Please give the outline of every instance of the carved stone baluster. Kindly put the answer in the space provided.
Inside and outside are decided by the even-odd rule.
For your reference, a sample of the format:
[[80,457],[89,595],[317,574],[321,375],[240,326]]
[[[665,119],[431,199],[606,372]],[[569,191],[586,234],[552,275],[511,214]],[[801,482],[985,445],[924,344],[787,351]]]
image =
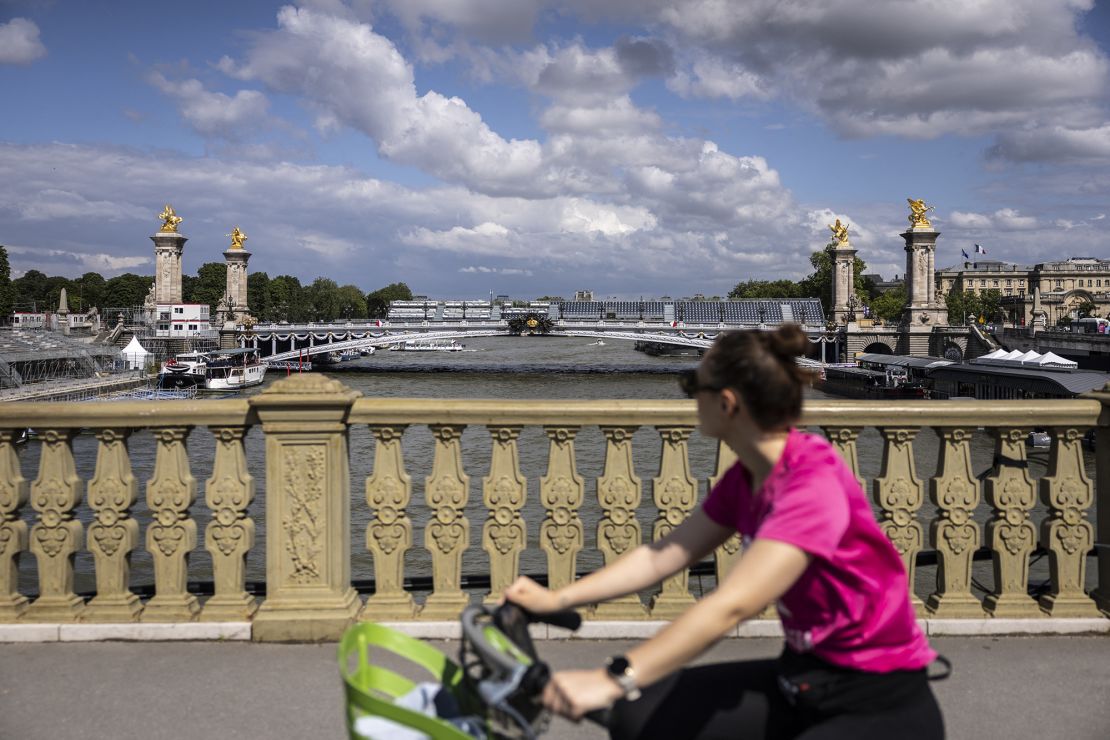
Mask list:
[[857,442],[861,429],[857,427],[831,426],[825,426],[821,429],[832,445],[839,451],[863,489],[865,485],[860,471],[857,448]]
[[1025,442],[1030,429],[1026,428],[995,429],[995,463],[990,475],[984,481],[984,496],[993,509],[992,516],[987,525],[987,536],[992,552],[994,583],[994,592],[986,596],[983,607],[994,617],[1037,617],[1042,615],[1034,599],[1028,595],[1029,557],[1036,544],[1036,530],[1030,519],[1030,512],[1036,501],[1036,486],[1029,476]]
[[83,527],[74,518],[74,511],[82,496],[84,485],[76,473],[71,444],[75,431],[70,429],[47,429],[42,434],[43,440],[38,477],[30,487],[30,502],[39,517],[30,532],[30,550],[36,556],[38,564],[40,595],[29,607],[25,617],[38,621],[76,621],[83,616],[86,609],[85,601],[74,593],[74,561],[76,553],[83,545]]
[[[601,430],[607,442],[604,473],[597,481],[598,500],[603,512],[597,531],[598,546],[607,565],[641,544],[641,529],[635,513],[641,502],[642,482],[634,473],[632,457],[632,435],[637,427],[602,426]],[[647,609],[636,594],[630,595],[598,605],[592,616],[608,619],[642,619],[647,617]]]
[[526,526],[520,511],[526,499],[526,480],[520,472],[517,440],[521,427],[491,426],[489,430],[492,438],[492,457],[489,475],[483,479],[483,500],[490,514],[483,526],[483,547],[490,555],[491,590],[486,598],[486,602],[496,602],[518,574],[520,554],[526,546]]
[[194,621],[201,610],[197,598],[187,591],[187,574],[189,554],[197,545],[197,523],[189,517],[189,509],[196,499],[196,481],[190,472],[186,442],[190,426],[155,428],[154,435],[157,444],[154,474],[147,484],[146,499],[152,518],[146,534],[146,546],[153,559],[155,580],[155,595],[148,603],[141,617],[142,621],[167,622]]
[[1093,500],[1093,486],[1086,473],[1081,448],[1082,431],[1074,428],[1051,428],[1052,444],[1047,474],[1039,481],[1041,501],[1050,509],[1041,526],[1041,546],[1049,551],[1051,592],[1040,597],[1039,602],[1042,610],[1054,617],[1092,617],[1099,614],[1094,602],[1084,591],[1086,556],[1093,544],[1094,527],[1083,517]]
[[931,536],[938,553],[937,590],[927,598],[927,608],[937,617],[983,617],[983,606],[972,594],[970,588],[973,555],[980,543],[980,529],[971,517],[979,502],[979,485],[971,466],[970,443],[972,430],[967,428],[943,427],[936,429],[942,441],[937,476],[930,480],[930,499],[938,508],[938,518],[930,525]]
[[461,455],[461,437],[464,427],[459,425],[429,425],[436,440],[432,474],[425,480],[425,495],[427,503],[433,510],[433,517],[426,528],[424,546],[431,553],[433,564],[433,590],[420,613],[422,619],[456,619],[459,613],[468,602],[467,594],[461,590],[461,558],[469,543],[469,523],[464,513],[469,491],[469,477],[463,471]]
[[258,610],[257,600],[246,592],[246,556],[254,544],[255,522],[247,516],[247,510],[255,495],[254,480],[248,470],[243,441],[248,430],[245,426],[212,427],[216,445],[212,474],[205,482],[205,501],[213,516],[205,531],[205,548],[212,556],[215,594],[204,604],[201,621],[246,621]]
[[0,623],[16,621],[26,609],[29,600],[18,592],[18,566],[20,554],[28,547],[27,524],[20,519],[22,508],[28,500],[28,483],[22,474],[19,457],[14,444],[17,431],[3,428],[0,432]]
[[574,581],[576,575],[577,555],[584,546],[584,527],[578,513],[584,499],[584,481],[576,469],[574,441],[578,431],[578,427],[544,427],[550,441],[547,474],[540,478],[540,497],[546,512],[540,531],[541,548],[547,553],[549,588],[560,588]]
[[88,529],[88,548],[94,554],[97,594],[89,603],[84,619],[95,622],[128,622],[138,620],[142,605],[137,595],[129,590],[130,562],[132,552],[139,542],[139,525],[130,512],[138,497],[138,483],[132,473],[127,442],[131,430],[110,428],[97,431],[98,447],[95,475],[88,483],[88,502],[96,517]]
[[921,601],[913,592],[916,553],[923,547],[923,528],[916,520],[916,513],[923,502],[922,484],[916,475],[912,444],[918,432],[917,428],[878,428],[885,441],[880,475],[873,480],[873,499],[881,509],[880,526],[902,557],[907,571],[912,603],[919,615],[924,615],[924,607]]
[[368,428],[376,441],[373,471],[366,481],[366,495],[372,514],[366,533],[366,541],[374,559],[375,591],[368,599],[359,619],[368,620],[411,619],[417,611],[412,595],[404,590],[403,571],[405,553],[413,546],[413,524],[406,511],[411,497],[411,479],[404,469],[402,437],[407,425],[372,425]]
[[[688,455],[688,440],[692,432],[692,427],[659,427],[658,432],[661,438],[662,446],[659,476],[653,479],[653,499],[659,513],[653,527],[653,540],[660,540],[687,518],[697,503],[698,485],[690,470]],[[653,600],[651,611],[653,617],[672,620],[694,603],[694,599],[689,590],[689,572],[685,570],[663,581],[660,592]]]
[[[737,532],[718,548],[715,552],[715,571],[717,583],[720,584],[740,556],[741,550],[741,537]],[[722,441],[718,443],[716,474],[707,480],[707,492],[713,489],[736,462],[737,458],[733,450]]]

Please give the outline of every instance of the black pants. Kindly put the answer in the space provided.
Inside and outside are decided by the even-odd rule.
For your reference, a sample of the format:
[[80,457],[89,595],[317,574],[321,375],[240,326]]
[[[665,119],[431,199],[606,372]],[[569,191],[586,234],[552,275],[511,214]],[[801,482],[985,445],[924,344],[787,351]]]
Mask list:
[[715,664],[684,669],[645,689],[636,702],[620,701],[614,707],[610,724],[611,737],[617,740],[659,738],[682,740],[689,738],[803,738],[807,740],[829,740],[842,738],[854,740],[944,740],[944,728],[940,710],[923,671],[870,674],[838,668],[809,657],[802,657],[803,667],[818,667],[801,676],[807,688],[828,679],[830,689],[825,698],[810,702],[789,698],[779,679],[785,674],[799,683],[799,657],[787,652],[781,659]]

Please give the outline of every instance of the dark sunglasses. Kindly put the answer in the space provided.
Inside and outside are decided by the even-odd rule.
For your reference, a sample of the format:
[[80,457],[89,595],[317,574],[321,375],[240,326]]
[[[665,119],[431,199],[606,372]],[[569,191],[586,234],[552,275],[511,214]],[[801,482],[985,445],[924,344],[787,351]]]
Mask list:
[[695,398],[696,394],[701,391],[721,391],[721,387],[714,386],[701,383],[698,378],[696,369],[691,369],[681,372],[678,376],[678,383],[682,391],[691,399]]

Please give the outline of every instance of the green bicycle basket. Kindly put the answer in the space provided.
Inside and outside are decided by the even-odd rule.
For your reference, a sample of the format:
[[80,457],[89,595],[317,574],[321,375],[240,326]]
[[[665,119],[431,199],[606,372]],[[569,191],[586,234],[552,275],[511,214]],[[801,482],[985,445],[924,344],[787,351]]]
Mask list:
[[395,705],[395,700],[413,690],[415,682],[384,666],[370,662],[370,649],[386,650],[428,673],[428,679],[439,683],[456,698],[462,713],[473,716],[484,716],[484,706],[464,681],[465,675],[459,666],[440,651],[421,641],[379,624],[367,622],[351,626],[343,636],[338,647],[338,662],[345,689],[348,737],[352,740],[363,738],[355,730],[355,724],[359,717],[367,715],[380,717],[421,732],[436,740],[474,740],[471,736],[446,720]]

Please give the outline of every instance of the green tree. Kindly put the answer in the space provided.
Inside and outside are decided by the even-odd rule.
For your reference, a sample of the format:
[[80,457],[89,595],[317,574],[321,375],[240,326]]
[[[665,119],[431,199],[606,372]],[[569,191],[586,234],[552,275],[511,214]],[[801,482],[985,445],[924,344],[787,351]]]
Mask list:
[[870,301],[870,309],[873,316],[881,319],[885,322],[892,322],[900,320],[907,301],[907,295],[904,287],[897,287],[879,294]]
[[[153,282],[153,276],[141,276],[130,273],[125,273],[108,280],[105,286],[104,300],[105,308],[126,308],[142,306]],[[114,322],[115,316],[105,318]]]
[[0,320],[7,322],[9,319],[14,309],[15,297],[15,293],[10,276],[10,266],[6,249],[4,246],[0,245]]
[[182,289],[184,302],[198,304],[208,304],[214,316],[218,304],[225,294],[226,290],[226,264],[222,262],[209,262],[201,265],[198,269],[196,278],[186,280],[183,275]]
[[272,315],[273,320],[295,322],[306,321],[309,317],[309,311],[306,305],[304,290],[296,277],[285,275],[276,277],[270,281],[269,288]]
[[982,305],[978,294],[973,291],[952,290],[945,297],[949,323],[953,325],[966,325],[969,320],[977,320],[982,310]]
[[801,297],[798,284],[793,281],[785,279],[770,281],[749,279],[736,285],[729,293],[727,297],[730,301],[750,299],[768,299]]
[[1001,308],[1001,291],[993,288],[983,291],[980,297],[980,317],[984,318],[986,322],[992,322],[1001,321],[1004,315]]
[[366,300],[369,318],[386,318],[390,302],[397,300],[413,300],[412,290],[403,282],[398,282],[386,286],[367,295]]
[[40,271],[32,269],[27,271],[24,275],[11,282],[15,292],[14,299],[15,305],[23,310],[32,310],[41,311],[52,310],[48,303],[49,277]]
[[341,309],[339,297],[339,288],[336,282],[330,278],[318,277],[307,287],[306,292],[312,315],[312,319],[316,321],[334,321],[340,317]]
[[339,310],[339,318],[346,319],[367,319],[367,307],[365,294],[357,286],[348,284],[338,288]]
[[251,314],[260,321],[273,321],[271,298],[269,286],[270,280],[266,272],[253,272],[248,275],[248,303]]
[[1097,317],[1097,307],[1092,301],[1084,300],[1076,308],[1078,318]]
[[75,287],[85,307],[84,311],[94,307],[101,309],[105,308],[104,301],[106,286],[106,279],[97,272],[87,272],[75,281]]

